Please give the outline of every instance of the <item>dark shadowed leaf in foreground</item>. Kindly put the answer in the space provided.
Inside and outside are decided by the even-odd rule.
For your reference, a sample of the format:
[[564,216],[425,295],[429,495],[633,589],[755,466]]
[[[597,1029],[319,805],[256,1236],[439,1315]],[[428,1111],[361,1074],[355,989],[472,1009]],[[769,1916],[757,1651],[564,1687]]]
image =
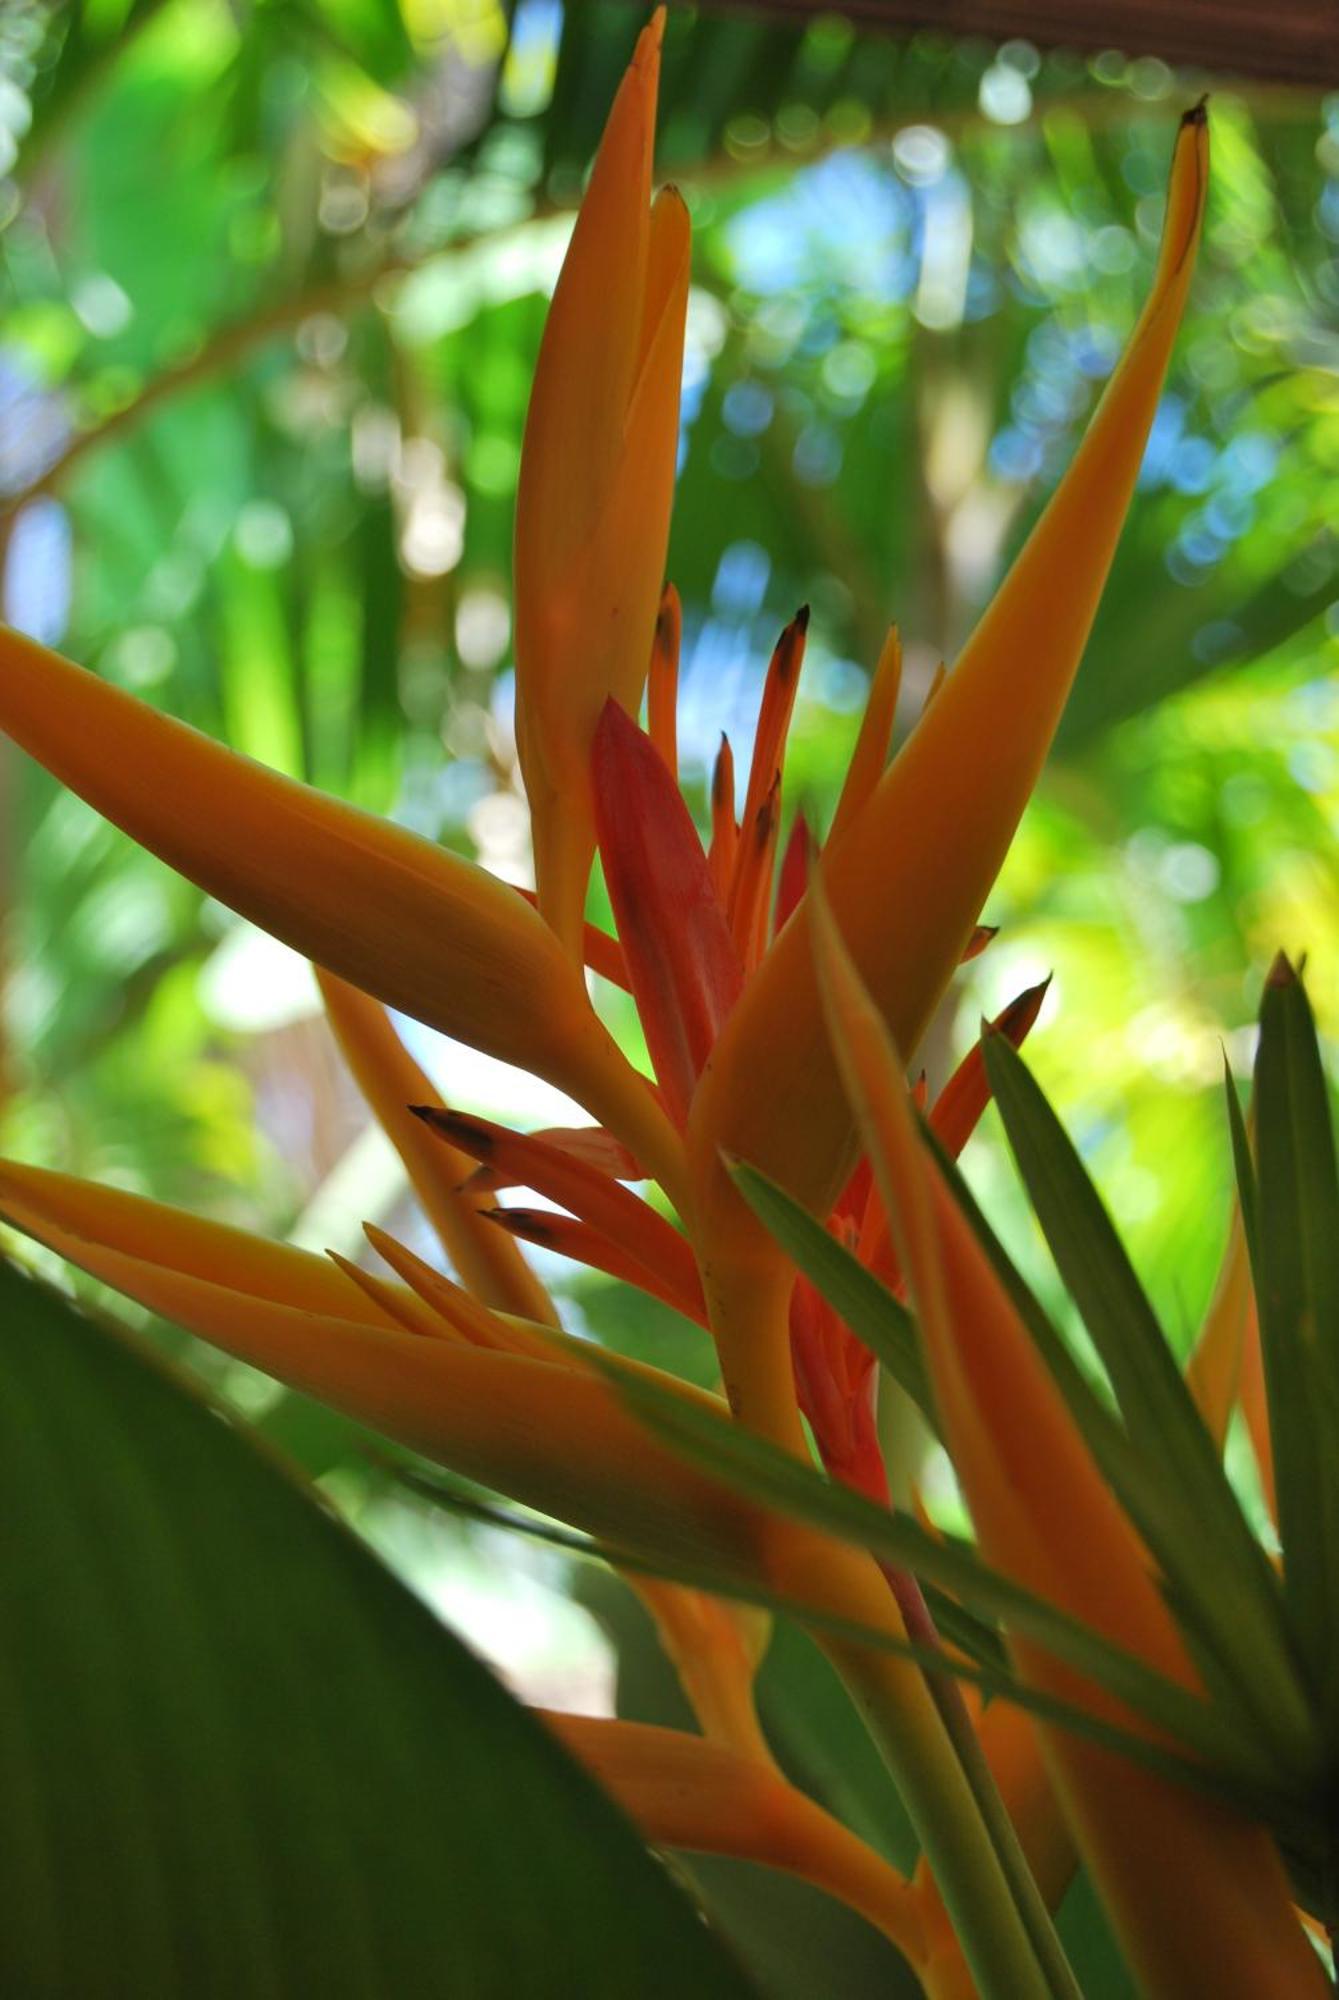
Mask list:
[[343,1528],[219,1414],[124,1341],[8,1267],[0,1271],[0,1991],[28,1996],[442,1996],[698,1995],[743,2000],[748,1983],[627,1826],[516,1702]]

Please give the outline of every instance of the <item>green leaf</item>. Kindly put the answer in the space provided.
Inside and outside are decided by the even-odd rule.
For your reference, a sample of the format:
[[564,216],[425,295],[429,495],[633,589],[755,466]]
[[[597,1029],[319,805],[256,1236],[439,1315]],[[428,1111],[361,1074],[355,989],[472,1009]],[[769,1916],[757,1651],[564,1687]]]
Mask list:
[[937,1435],[938,1423],[912,1315],[890,1291],[800,1203],[759,1170],[741,1161],[730,1164],[731,1179],[759,1218],[860,1341],[871,1351],[916,1405]]
[[734,2000],[751,1989],[610,1804],[484,1668],[327,1512],[218,1412],[119,1337],[80,1316],[54,1294],[0,1265],[0,1795],[0,1989],[15,1994],[214,1996],[552,1995],[704,1992]]
[[1306,992],[1290,964],[1280,955],[1265,986],[1255,1081],[1258,1187],[1256,1282],[1278,1499],[1286,1597],[1314,1685],[1325,1701],[1332,1733],[1339,1725],[1339,1434],[1334,1417],[1339,1369],[1339,1189],[1324,1073]]
[[1230,1064],[1224,1052],[1224,1083],[1238,1199],[1247,1246],[1253,1271],[1258,1268],[1258,1199],[1255,1168],[1247,1129]]
[[1159,1554],[1172,1584],[1174,1600],[1192,1609],[1196,1656],[1205,1667],[1212,1652],[1215,1682],[1235,1686],[1240,1700],[1267,1731],[1280,1726],[1305,1738],[1307,1703],[1297,1677],[1275,1576],[1229,1484],[1218,1453],[1105,1207],[1067,1134],[1022,1059],[1002,1035],[987,1032],[982,1048],[996,1103],[1044,1236],[1111,1380],[1135,1451],[1158,1489]]

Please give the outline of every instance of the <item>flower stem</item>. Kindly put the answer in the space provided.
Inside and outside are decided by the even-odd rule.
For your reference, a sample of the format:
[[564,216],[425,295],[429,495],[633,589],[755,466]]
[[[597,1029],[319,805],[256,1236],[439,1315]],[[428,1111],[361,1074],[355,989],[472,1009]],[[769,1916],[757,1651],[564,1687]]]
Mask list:
[[[898,1787],[983,2000],[1054,2000],[1055,1985],[1044,1969],[973,1788],[921,1670],[905,1660],[823,1633],[814,1633],[846,1685]],[[873,1563],[791,1523],[779,1528],[775,1555],[779,1581],[796,1596],[850,1620],[887,1629],[891,1636],[904,1636],[904,1628]]]

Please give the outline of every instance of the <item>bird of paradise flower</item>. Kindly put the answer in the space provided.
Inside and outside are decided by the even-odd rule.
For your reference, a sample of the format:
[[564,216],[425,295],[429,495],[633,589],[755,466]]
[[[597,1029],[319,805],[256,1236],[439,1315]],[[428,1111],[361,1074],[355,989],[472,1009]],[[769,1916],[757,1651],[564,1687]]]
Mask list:
[[[883,652],[832,827],[821,850],[800,821],[777,864],[784,740],[804,652],[804,614],[783,633],[769,671],[739,820],[728,750],[718,765],[705,848],[676,786],[677,599],[662,587],[673,488],[690,249],[687,209],[673,188],[649,198],[662,15],[644,31],[614,105],[551,306],[527,420],[516,529],[517,744],[533,821],[537,891],[531,900],[459,857],[248,761],[15,634],[0,635],[0,726],[64,782],[185,876],[314,960],[335,1034],[440,1236],[454,1280],[370,1229],[391,1278],[243,1234],[123,1193],[14,1163],[0,1168],[4,1216],[128,1296],[451,1469],[627,1552],[670,1578],[704,1568],[806,1607],[905,1797],[925,1858],[911,1883],[781,1777],[752,1708],[759,1616],[673,1581],[641,1580],[696,1711],[701,1736],[554,1717],[554,1725],[656,1842],[745,1854],[808,1875],[882,1926],[936,1992],[1036,1996],[1074,1991],[1045,1914],[1066,1874],[1067,1837],[1032,1737],[986,1716],[979,1741],[939,1679],[897,1648],[937,1638],[914,1580],[735,1491],[649,1434],[619,1392],[637,1379],[804,1457],[806,1416],[829,1472],[869,1497],[887,1496],[873,1419],[873,1360],[740,1199],[727,1161],[745,1158],[785,1187],[889,1283],[929,1267],[905,1228],[882,1137],[859,1130],[825,1014],[835,976],[814,953],[831,923],[903,1060],[909,1058],[956,966],[986,941],[978,917],[1045,756],[1086,638],[1129,500],[1192,272],[1208,157],[1202,112],[1184,120],[1173,161],[1163,245],[1150,296],[1070,468],[977,630],[900,753],[888,763],[899,659],[895,637]],[[1249,1933],[1289,1993],[1313,1990],[1284,1888],[1245,1826],[1224,1877],[1218,1828],[1171,1786],[1140,1774],[1139,1810],[1175,1812],[1179,1907],[1159,1910],[1184,1965],[1213,1935]],[[567,1334],[515,1237],[545,1231],[562,1248],[667,1299],[711,1329],[725,1400],[590,1348]],[[595,1130],[519,1137],[443,1105],[398,1037],[388,1007],[546,1079],[581,1101]],[[590,1003],[588,967],[630,990],[644,1026],[655,1082],[631,1067]],[[953,1080],[930,1114],[949,1151],[961,1146],[988,1093],[979,1054]],[[1052,1772],[1085,1841],[1094,1791],[1123,1796],[1108,1764]],[[494,1188],[526,1184],[561,1205],[540,1224],[491,1212]],[[587,881],[598,849],[618,935],[584,921]],[[1019,1039],[1036,1013],[1037,994],[1021,995],[1000,1026]],[[1099,1841],[1119,1911],[1122,1858],[1109,1828]],[[625,1183],[656,1181],[678,1221],[649,1206]],[[1055,1452],[1057,1504],[1065,1504],[1064,1438],[1037,1445]],[[1226,1967],[1216,1991],[1257,1989]]]

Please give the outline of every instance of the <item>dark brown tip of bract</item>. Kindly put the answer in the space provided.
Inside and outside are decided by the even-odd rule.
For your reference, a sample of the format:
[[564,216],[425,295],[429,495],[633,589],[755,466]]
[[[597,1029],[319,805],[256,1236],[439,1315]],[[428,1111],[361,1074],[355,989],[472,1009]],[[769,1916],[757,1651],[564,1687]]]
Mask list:
[[724,804],[727,794],[727,768],[730,762],[730,747],[726,735],[722,731],[720,747],[713,767],[712,786],[713,802],[719,806]]
[[453,1140],[467,1134],[473,1144],[478,1143],[479,1150],[491,1149],[492,1143],[491,1135],[470,1115],[445,1107],[429,1105],[410,1105],[409,1110],[432,1130]]
[[795,615],[793,623],[798,632],[802,634],[807,633],[811,614],[809,605],[805,603],[799,607]]
[[1209,92],[1204,92],[1198,101],[1183,114],[1180,122],[1182,130],[1189,127],[1202,127],[1207,124],[1208,114]]
[[1269,970],[1266,981],[1267,986],[1279,988],[1289,987],[1297,983],[1298,974],[1284,951],[1278,951]]
[[510,1234],[521,1236],[542,1248],[552,1242],[552,1230],[535,1211],[500,1207],[478,1211],[483,1218],[495,1224]]

